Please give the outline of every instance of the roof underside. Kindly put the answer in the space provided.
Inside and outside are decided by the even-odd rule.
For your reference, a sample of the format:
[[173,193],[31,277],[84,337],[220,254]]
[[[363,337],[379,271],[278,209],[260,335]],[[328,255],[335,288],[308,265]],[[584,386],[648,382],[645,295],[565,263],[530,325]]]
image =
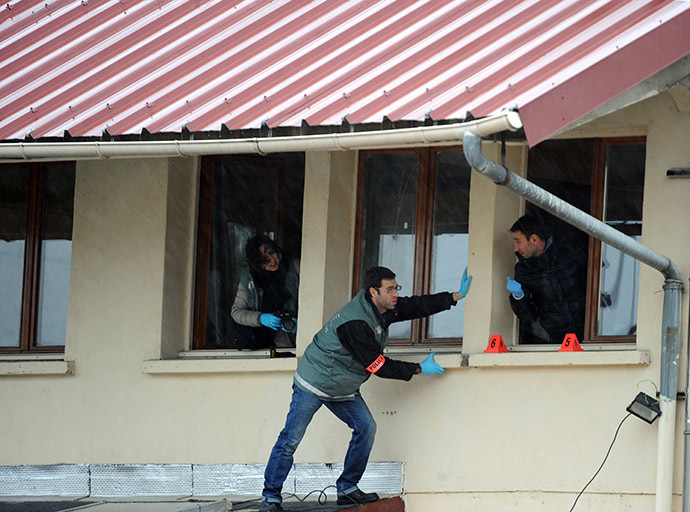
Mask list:
[[358,0],[344,1],[322,0],[103,0],[21,0],[8,3],[0,12],[0,140],[22,140],[26,138],[119,136],[128,134],[197,132],[292,127],[348,126],[388,121],[419,123],[443,122],[483,117],[513,108],[520,111],[530,145],[539,142],[635,85],[690,54],[690,2],[673,0],[514,0]]

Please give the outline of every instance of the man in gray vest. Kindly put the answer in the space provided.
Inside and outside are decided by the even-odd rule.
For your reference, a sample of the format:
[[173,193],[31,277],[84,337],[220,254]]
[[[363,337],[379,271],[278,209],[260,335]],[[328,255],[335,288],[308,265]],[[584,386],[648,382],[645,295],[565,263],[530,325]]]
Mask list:
[[283,511],[281,493],[283,484],[293,464],[293,455],[316,411],[324,405],[353,430],[342,473],[336,482],[338,505],[357,505],[378,501],[377,493],[364,493],[357,486],[365,470],[375,437],[376,424],[359,391],[360,386],[373,374],[380,377],[409,381],[415,374],[436,375],[443,373],[445,369],[434,361],[432,352],[422,363],[411,363],[390,359],[382,353],[388,342],[388,328],[390,323],[425,317],[450,308],[466,295],[472,276],[468,276],[465,268],[459,291],[420,296],[400,297],[398,292],[401,288],[396,282],[394,273],[386,267],[373,267],[366,271],[364,287],[354,298],[336,313],[314,337],[301,359],[294,377],[292,399],[285,426],[272,450],[265,472],[265,479],[261,508],[262,512]]

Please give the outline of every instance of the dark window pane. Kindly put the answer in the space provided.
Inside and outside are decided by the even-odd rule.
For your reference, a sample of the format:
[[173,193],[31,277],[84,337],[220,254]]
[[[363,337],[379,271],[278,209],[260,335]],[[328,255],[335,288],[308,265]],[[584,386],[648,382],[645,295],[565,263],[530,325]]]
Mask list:
[[71,262],[75,175],[74,165],[47,167],[44,172],[43,200],[41,233],[42,237],[37,331],[36,346],[65,346],[67,309]]
[[[545,141],[530,150],[528,160],[528,179],[553,194],[585,212],[590,212],[592,174],[594,154],[594,141],[589,139],[576,139],[574,140],[565,140]],[[576,240],[583,251],[587,254],[588,246],[588,236],[578,229],[535,206],[527,202],[527,212],[540,214],[552,233],[560,233],[567,238]]]
[[3,167],[0,173],[0,346],[7,347],[19,347],[22,295],[23,271],[26,240],[28,196],[29,190],[29,171],[24,167]]
[[196,347],[227,347],[232,323],[231,312],[241,272],[246,266],[244,251],[247,240],[255,234],[261,233],[273,238],[282,249],[284,255],[299,259],[301,246],[304,176],[304,155],[300,153],[275,154],[270,157],[245,157],[237,156],[214,159],[211,178],[212,183],[209,267],[206,305],[205,340],[198,340]]
[[[604,219],[606,223],[637,240],[641,240],[643,188],[646,150],[643,144],[627,144],[606,146],[606,167],[604,209]],[[636,320],[639,278],[639,261],[606,244],[602,244],[600,289],[601,293],[597,335],[636,335]]]
[[[529,151],[528,164],[528,179],[568,203],[585,212],[590,212],[595,151],[595,141],[591,139],[544,141]],[[557,244],[563,258],[572,257],[583,265],[572,268],[573,276],[564,271],[563,277],[568,281],[568,288],[559,292],[565,295],[564,299],[578,331],[584,333],[586,302],[587,270],[589,247],[589,238],[587,234],[530,203],[526,203],[526,213],[541,217]],[[541,340],[535,338],[526,330],[521,330],[521,343],[536,343]]]
[[[419,158],[417,153],[372,153],[365,156],[365,175],[362,220],[363,229],[361,251],[360,286],[363,282],[365,270],[372,266],[386,266],[395,272],[397,282],[403,286],[401,296],[413,295],[415,231],[419,167]],[[410,321],[391,324],[389,334],[391,338],[408,338],[410,334]]]
[[[450,284],[460,286],[460,272],[466,267],[468,250],[469,201],[471,168],[467,163],[461,151],[444,151],[436,154],[434,193],[430,294],[449,290]],[[463,336],[464,316],[464,301],[459,301],[457,305],[449,310],[429,317],[428,338],[458,338]]]
[[216,164],[214,174],[210,269],[208,295],[206,343],[212,345],[223,345],[229,328],[231,307],[237,287],[240,273],[244,265],[244,247],[248,239],[255,234],[260,233],[275,237],[275,227],[278,180],[281,165],[257,165],[250,160],[242,159],[238,161],[227,160]]

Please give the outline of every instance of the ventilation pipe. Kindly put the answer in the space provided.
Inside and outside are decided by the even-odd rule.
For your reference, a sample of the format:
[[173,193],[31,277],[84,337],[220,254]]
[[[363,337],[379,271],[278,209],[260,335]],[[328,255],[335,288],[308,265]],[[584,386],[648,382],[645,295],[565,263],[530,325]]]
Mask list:
[[[467,131],[463,137],[464,154],[469,164],[477,171],[536,205],[594,237],[610,245],[661,272],[665,276],[662,328],[662,350],[660,404],[661,412],[658,438],[656,488],[656,512],[671,512],[677,383],[680,348],[680,314],[683,285],[677,269],[672,261],[588,214],[576,208],[541,188],[488,159],[482,153],[480,136]],[[690,489],[688,479],[688,448],[686,443],[684,501]],[[686,430],[690,430],[690,410],[686,405]],[[689,508],[684,508],[684,512],[690,512]]]

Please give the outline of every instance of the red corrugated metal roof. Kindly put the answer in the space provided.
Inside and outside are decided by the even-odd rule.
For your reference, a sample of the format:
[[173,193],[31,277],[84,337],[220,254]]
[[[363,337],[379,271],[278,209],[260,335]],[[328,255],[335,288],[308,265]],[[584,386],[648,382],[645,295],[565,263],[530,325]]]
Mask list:
[[0,139],[62,137],[66,131],[73,136],[101,136],[104,130],[113,135],[148,132],[217,131],[224,125],[230,129],[310,125],[380,123],[385,117],[393,121],[464,120],[469,112],[477,118],[513,108],[519,108],[530,143],[541,140],[632,86],[690,53],[690,2],[667,0],[454,0],[273,0],[169,0],[49,1],[21,0],[8,3],[0,12]]

